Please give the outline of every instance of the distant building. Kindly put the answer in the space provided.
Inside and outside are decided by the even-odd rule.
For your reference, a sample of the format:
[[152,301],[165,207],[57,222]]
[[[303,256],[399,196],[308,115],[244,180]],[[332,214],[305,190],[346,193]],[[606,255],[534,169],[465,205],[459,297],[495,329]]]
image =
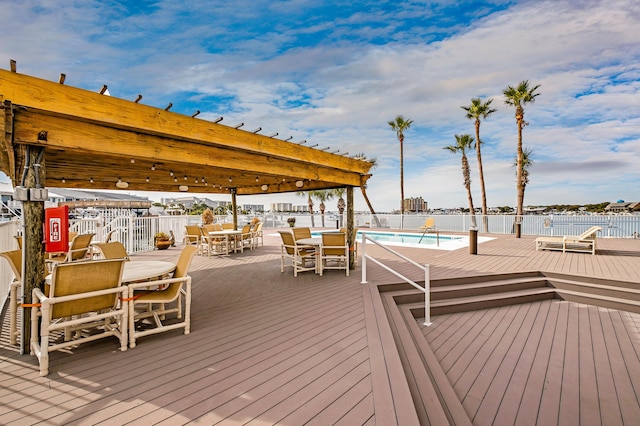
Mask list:
[[161,199],[161,204],[168,206],[182,206],[187,210],[191,208],[195,205],[205,205],[211,209],[215,209],[220,206],[226,207],[232,203],[229,201],[212,200],[208,198],[204,198],[192,196],[187,197],[170,197]]
[[619,213],[623,212],[627,213],[640,211],[640,202],[629,202],[619,201],[614,203],[611,203],[605,207],[605,211],[615,213]]
[[428,208],[428,204],[424,201],[422,197],[415,197],[411,198],[406,198],[404,201],[404,211],[407,212],[416,212],[414,213],[426,212]]
[[292,210],[292,204],[290,203],[271,203],[270,208],[271,212],[291,212]]

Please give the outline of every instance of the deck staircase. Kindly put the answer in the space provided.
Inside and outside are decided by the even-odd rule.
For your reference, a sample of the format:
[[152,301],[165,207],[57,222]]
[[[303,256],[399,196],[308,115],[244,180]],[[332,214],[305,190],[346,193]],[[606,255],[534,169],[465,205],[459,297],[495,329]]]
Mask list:
[[[436,322],[438,315],[504,306],[555,298],[608,308],[640,313],[640,291],[635,283],[536,271],[531,272],[489,275],[437,280],[431,280],[431,319]],[[444,421],[457,425],[472,425],[471,421],[422,332],[425,313],[423,293],[406,284],[389,284],[376,286],[383,304],[411,393],[421,424],[440,424]]]

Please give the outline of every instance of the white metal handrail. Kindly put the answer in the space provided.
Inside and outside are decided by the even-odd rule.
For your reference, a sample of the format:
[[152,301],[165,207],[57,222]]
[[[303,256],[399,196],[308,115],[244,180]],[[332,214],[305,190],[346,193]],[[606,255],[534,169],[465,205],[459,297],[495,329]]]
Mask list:
[[[362,246],[361,250],[362,260],[362,277],[361,284],[367,284],[367,259],[372,261],[397,277],[408,283],[419,291],[424,292],[425,298],[425,320],[423,324],[426,326],[431,326],[430,313],[430,269],[428,263],[423,266],[401,254],[374,240],[366,236],[366,232],[362,232]],[[423,287],[396,271],[392,269],[366,253],[366,246],[367,240],[375,244],[379,247],[424,271],[425,283]]]

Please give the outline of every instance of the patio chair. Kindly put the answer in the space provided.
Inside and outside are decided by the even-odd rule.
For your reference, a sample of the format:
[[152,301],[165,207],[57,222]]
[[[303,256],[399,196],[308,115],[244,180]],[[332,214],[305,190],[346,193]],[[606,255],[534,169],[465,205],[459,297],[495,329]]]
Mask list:
[[333,269],[343,269],[346,271],[346,275],[349,276],[349,247],[347,243],[346,234],[341,232],[340,233],[332,232],[322,233],[322,244],[320,247],[320,260],[319,271],[322,276],[324,270]]
[[[128,284],[129,294],[128,299],[129,309],[129,343],[132,348],[136,346],[136,339],[145,336],[183,328],[185,334],[190,334],[191,286],[191,278],[187,273],[197,249],[194,245],[184,247],[177,262],[175,271],[172,278],[138,283]],[[150,317],[153,321],[150,328],[136,329],[136,321],[142,321]],[[176,312],[177,319],[183,319],[177,322],[173,321],[167,322],[165,315]],[[184,315],[182,309],[182,294],[185,300]],[[167,307],[167,305],[177,301],[175,306]],[[141,311],[136,311],[136,306],[143,307]]]
[[200,228],[202,234],[201,238],[203,243],[203,250],[206,249],[208,257],[212,254],[228,254],[227,238],[223,236],[214,236],[209,234],[209,232],[216,232],[220,229],[213,224],[208,224]]
[[222,223],[222,229],[225,230],[234,230],[235,228],[233,223]]
[[312,237],[310,228],[306,227],[293,227],[295,228],[291,228],[294,238],[296,241],[300,239],[310,238]]
[[263,222],[258,222],[252,231],[252,235],[254,240],[254,246],[257,248],[260,244],[260,246],[264,246],[263,233],[262,226],[263,228]]
[[40,376],[46,376],[49,371],[49,352],[66,348],[98,339],[115,336],[119,339],[121,352],[127,349],[127,320],[128,304],[119,302],[119,298],[125,298],[128,289],[121,285],[121,281],[124,259],[109,259],[80,262],[59,263],[54,269],[50,289],[50,297],[37,288],[33,290],[33,301],[35,305],[31,312],[31,354],[37,356],[40,366]]
[[[354,263],[357,267],[358,263],[358,245],[357,236],[358,228],[354,228],[353,231],[351,240],[353,245],[350,249],[350,251],[353,251],[354,261]],[[347,234],[347,228],[340,228],[339,231],[343,233]]]
[[[284,272],[285,260],[287,258],[291,260],[294,274],[297,277],[298,272],[309,271],[317,271],[318,266],[316,249],[312,246],[307,246],[297,245],[292,233],[288,231],[277,231],[280,233],[282,241],[281,252],[281,272]],[[310,262],[313,266],[307,266]]]
[[13,345],[17,344],[17,338],[19,334],[17,327],[18,295],[18,290],[21,286],[22,258],[22,250],[14,250],[0,253],[0,257],[4,258],[9,265],[14,275],[13,279],[10,285],[10,321],[9,336],[10,344]]
[[14,238],[15,239],[19,249],[23,249],[22,248],[23,237],[20,235],[15,235]]
[[184,241],[186,245],[194,245],[197,249],[197,254],[200,255],[204,252],[203,248],[206,243],[203,243],[202,236],[204,235],[200,226],[194,225],[185,225],[185,232]]
[[237,243],[240,247],[242,252],[246,247],[253,251],[254,246],[253,242],[254,242],[253,234],[251,230],[251,224],[247,224],[242,227],[241,234],[237,238]]
[[129,256],[124,245],[118,241],[103,243],[94,243],[92,246],[96,249],[95,253],[99,258],[108,259],[122,259],[129,260]]
[[69,250],[65,253],[56,255],[51,255],[46,261],[50,268],[54,264],[83,260],[87,259],[90,254],[90,247],[91,241],[95,234],[91,233],[79,234],[75,235],[69,246]]
[[437,229],[435,225],[435,219],[433,218],[427,218],[422,226],[418,228],[425,233],[429,232],[430,231],[434,231],[434,233]]
[[578,236],[544,236],[536,238],[535,242],[536,246],[536,251],[541,250],[558,250],[564,252],[570,251],[575,252],[589,252],[595,256],[596,250],[596,235],[602,228],[598,226],[593,226]]

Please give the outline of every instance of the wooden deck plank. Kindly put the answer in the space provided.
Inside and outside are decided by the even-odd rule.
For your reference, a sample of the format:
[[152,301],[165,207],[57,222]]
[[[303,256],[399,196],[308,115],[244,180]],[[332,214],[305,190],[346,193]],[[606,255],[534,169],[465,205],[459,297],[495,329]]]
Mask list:
[[563,371],[565,367],[565,355],[567,339],[567,326],[569,315],[569,304],[563,303],[559,300],[554,300],[552,303],[557,311],[556,323],[553,327],[553,336],[551,344],[548,368],[544,375],[544,383],[538,411],[535,416],[538,424],[559,424],[559,418]]
[[[92,423],[130,410],[138,416],[131,421],[142,423],[170,418],[178,423],[211,418],[220,404],[246,421],[267,424],[294,419],[321,419],[344,424],[386,424],[382,419],[391,418],[398,424],[396,411],[401,409],[390,390],[391,405],[380,405],[374,382],[374,357],[384,365],[384,353],[373,335],[380,331],[367,326],[363,288],[359,281],[360,266],[347,277],[337,271],[321,277],[309,272],[294,278],[290,268],[280,273],[279,242],[276,236],[265,238],[265,248],[227,256],[197,257],[190,272],[194,279],[194,308],[192,316],[192,333],[188,336],[173,332],[141,339],[136,348],[120,353],[115,342],[105,341],[83,345],[66,353],[52,353],[52,374],[43,378],[38,376],[36,358],[19,354],[7,344],[5,320],[0,338],[0,414],[2,424],[65,423]],[[545,333],[541,345],[550,344],[548,369],[537,415],[540,425],[549,406],[560,424],[576,424],[587,419],[600,421],[600,409],[619,404],[617,419],[625,422],[637,415],[640,384],[640,315],[598,310],[584,317],[585,305],[553,301],[568,309],[565,317],[559,310],[556,334],[566,327],[564,348]],[[467,248],[451,252],[401,248],[397,250],[420,264],[430,263],[433,279],[503,272],[538,270],[582,274],[640,283],[640,240],[599,239],[598,254],[535,251],[532,237],[499,236],[494,240],[479,245],[477,255],[469,255]],[[302,350],[287,346],[288,340],[302,342],[301,334],[328,335],[352,326],[352,337],[366,338],[365,360],[360,377],[339,376],[340,363],[320,374],[322,362],[308,367],[302,362],[288,364],[284,352],[303,357]],[[492,423],[495,410],[482,408],[497,395],[506,398],[497,383],[507,387],[510,375],[500,370],[492,376],[474,421],[479,424]],[[444,319],[448,325],[433,335],[437,350],[448,354],[468,329],[451,338],[447,329],[462,326],[470,317],[465,314],[449,314]],[[296,397],[325,384],[325,389],[297,411],[290,412]],[[367,274],[372,282],[397,282],[395,276],[372,264]],[[179,252],[177,248],[135,256],[173,261]],[[234,386],[233,380],[252,367],[255,374],[248,376],[218,404],[216,397]],[[322,338],[309,342],[307,358],[321,357]],[[463,380],[478,385],[491,375],[472,365],[462,371],[487,375],[474,381],[465,375]],[[276,387],[291,364],[299,373],[283,386]],[[613,396],[597,392],[595,377],[613,387]],[[399,269],[415,280],[422,280],[421,272],[403,264]],[[181,390],[193,382],[189,397],[182,401]],[[347,324],[342,329],[325,316],[333,316]],[[507,370],[514,354],[507,351],[503,357]],[[473,321],[489,320],[491,314],[480,312]],[[378,383],[378,389],[391,386],[390,376]],[[203,398],[196,395],[213,389],[213,397]],[[597,409],[594,415],[587,407],[594,398]],[[527,399],[520,396],[520,410],[526,409]],[[595,374],[606,363],[612,371]],[[274,356],[272,361],[260,357],[264,351]],[[258,399],[245,398],[253,392],[261,392]],[[270,341],[275,345],[286,346],[280,354]],[[552,379],[562,378],[559,390]],[[591,338],[588,333],[605,333]],[[605,351],[592,355],[597,347]],[[346,345],[346,336],[337,345]],[[506,346],[523,345],[516,341]]]
[[550,367],[550,359],[553,347],[554,337],[555,332],[558,322],[559,304],[551,300],[542,303],[542,305],[548,307],[546,320],[541,330],[541,334],[537,344],[522,396],[516,418],[516,423],[522,423],[537,418],[541,400],[545,385],[546,377]]

